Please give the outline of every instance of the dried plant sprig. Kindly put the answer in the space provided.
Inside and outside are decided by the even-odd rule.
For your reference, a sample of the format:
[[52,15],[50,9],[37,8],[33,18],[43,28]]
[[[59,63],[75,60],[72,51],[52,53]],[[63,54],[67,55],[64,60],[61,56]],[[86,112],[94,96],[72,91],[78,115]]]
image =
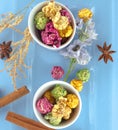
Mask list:
[[0,72],[1,72],[5,70],[9,73],[12,78],[14,89],[17,90],[16,83],[16,78],[21,76],[20,75],[19,72],[21,72],[25,77],[25,72],[24,74],[23,68],[28,68],[30,67],[25,64],[25,59],[27,55],[30,43],[31,43],[32,39],[32,38],[27,27],[24,31],[23,33],[21,30],[17,29],[17,27],[16,26],[20,24],[23,20],[27,10],[35,0],[31,0],[26,6],[15,14],[14,14],[11,12],[9,12],[5,14],[0,15],[0,33],[6,29],[10,28],[11,29],[14,31],[19,33],[23,35],[23,38],[20,40],[16,42],[12,42],[12,53],[10,55],[9,59],[4,60],[4,66],[3,70],[0,70]]
[[6,29],[9,28],[15,27],[15,26],[19,25],[22,21],[24,17],[24,15],[20,14],[18,16],[12,13],[8,13],[4,15],[3,15],[0,21],[0,32],[1,32]]
[[28,67],[25,63],[25,59],[27,55],[30,43],[31,43],[32,39],[32,37],[31,36],[28,28],[25,29],[23,35],[24,33],[23,39],[22,39],[19,41],[12,43],[12,48],[13,50],[11,54],[9,59],[5,60],[5,68],[9,73],[12,78],[14,89],[17,90],[16,83],[16,78],[19,77],[19,72],[20,72],[25,75],[23,71],[23,66],[24,68],[28,68]]
[[31,0],[31,2],[21,10],[19,11],[15,14],[14,14],[11,12],[5,13],[7,14],[2,14],[0,17],[0,32],[4,31],[5,29],[10,28],[16,31],[18,29],[15,29],[15,26],[19,25],[22,21],[25,15],[26,11],[30,6],[32,3],[33,2],[35,1],[33,0]]

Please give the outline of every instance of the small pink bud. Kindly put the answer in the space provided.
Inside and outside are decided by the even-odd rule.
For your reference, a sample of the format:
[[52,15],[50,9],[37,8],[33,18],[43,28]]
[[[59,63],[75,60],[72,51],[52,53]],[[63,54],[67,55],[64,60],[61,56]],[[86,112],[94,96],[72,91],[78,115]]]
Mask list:
[[62,67],[60,66],[54,66],[52,69],[51,74],[53,78],[57,80],[61,78],[62,78],[63,74],[64,76],[64,71]]

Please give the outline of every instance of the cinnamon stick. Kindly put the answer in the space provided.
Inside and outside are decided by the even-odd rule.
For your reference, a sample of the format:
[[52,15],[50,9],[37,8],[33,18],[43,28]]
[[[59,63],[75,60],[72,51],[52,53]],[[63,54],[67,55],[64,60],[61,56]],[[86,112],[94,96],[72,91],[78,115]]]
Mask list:
[[17,125],[27,129],[30,130],[54,130],[52,129],[47,127],[38,122],[31,119],[18,114],[12,112],[8,112],[6,117],[6,121],[7,120]]
[[5,106],[14,101],[25,95],[29,93],[29,91],[26,86],[24,86],[15,91],[1,98],[0,99],[0,108]]

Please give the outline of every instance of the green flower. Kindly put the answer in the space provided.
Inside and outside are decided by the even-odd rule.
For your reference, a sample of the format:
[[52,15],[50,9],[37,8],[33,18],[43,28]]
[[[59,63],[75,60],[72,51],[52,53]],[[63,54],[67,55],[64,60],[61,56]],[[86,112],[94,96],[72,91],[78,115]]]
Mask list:
[[67,95],[67,91],[61,86],[60,85],[56,85],[52,91],[51,92],[52,96],[56,99],[57,99],[62,96],[66,96]]
[[90,76],[90,71],[87,69],[81,69],[83,70],[79,70],[76,74],[76,77],[84,82],[87,82],[89,80]]
[[49,113],[45,115],[44,118],[45,119],[50,121],[48,122],[54,126],[56,126],[60,124],[62,120],[63,119],[58,117],[54,117],[53,118],[52,113]]
[[39,12],[35,15],[34,19],[34,23],[36,27],[38,30],[42,30],[46,28],[45,27],[48,21],[48,20],[47,16],[46,18],[43,12]]

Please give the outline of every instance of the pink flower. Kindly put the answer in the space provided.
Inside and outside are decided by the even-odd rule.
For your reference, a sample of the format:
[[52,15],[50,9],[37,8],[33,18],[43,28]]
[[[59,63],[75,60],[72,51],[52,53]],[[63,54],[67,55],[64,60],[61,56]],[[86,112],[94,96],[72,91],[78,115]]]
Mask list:
[[62,78],[63,74],[64,76],[64,71],[62,67],[60,66],[54,66],[52,69],[51,74],[53,78],[57,80],[61,78]]
[[71,22],[71,17],[68,11],[64,9],[63,8],[60,12],[62,16],[66,16],[68,19],[70,24]]
[[39,99],[36,104],[37,110],[42,114],[46,114],[50,112],[51,112],[51,111],[53,107],[53,105],[48,101],[46,97]]
[[43,42],[48,45],[55,47],[59,48],[58,47],[62,44],[61,43],[62,38],[60,37],[58,32],[54,27],[52,22],[50,22],[46,24],[46,26],[45,30],[41,32],[41,37]]

